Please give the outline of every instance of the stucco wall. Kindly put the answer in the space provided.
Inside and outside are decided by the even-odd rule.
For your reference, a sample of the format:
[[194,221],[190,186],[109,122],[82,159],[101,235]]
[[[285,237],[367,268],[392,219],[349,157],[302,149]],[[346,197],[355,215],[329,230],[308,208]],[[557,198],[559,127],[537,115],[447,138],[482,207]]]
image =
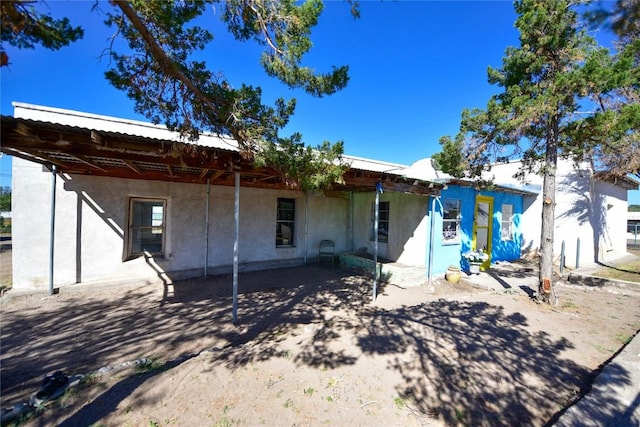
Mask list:
[[[571,268],[575,267],[578,244],[578,238],[580,247],[578,262],[582,265],[599,260],[613,259],[627,252],[626,248],[624,220],[627,207],[627,191],[619,186],[594,179],[592,172],[588,165],[580,165],[577,169],[571,161],[559,160],[556,181],[554,240],[554,260],[559,260],[563,240],[565,244],[565,265]],[[526,197],[524,201],[523,228],[523,251],[537,252],[540,242],[542,202],[542,193],[533,198]],[[513,176],[521,164],[517,162],[494,166],[492,172],[502,181]],[[541,185],[544,178],[535,174],[528,174],[525,178],[527,183]]]
[[[407,265],[416,266],[425,266],[426,245],[429,228],[427,210],[429,197],[389,192],[385,192],[379,196],[381,202],[389,201],[389,229],[388,242],[379,242],[378,253],[380,257]],[[353,198],[353,245],[354,249],[366,248],[369,253],[374,254],[374,244],[371,231],[371,223],[372,207],[375,201],[375,192],[366,193],[354,193]]]
[[[439,202],[427,197],[385,192],[380,197],[380,201],[390,201],[389,214],[390,218],[388,243],[379,243],[379,256],[386,259],[410,266],[427,267],[430,241],[431,212],[435,205],[434,231],[433,275],[444,274],[450,265],[463,266],[461,254],[472,247],[475,201],[476,193],[494,198],[492,261],[511,260],[519,259],[523,239],[521,229],[523,200],[521,195],[498,192],[487,192],[477,193],[473,188],[454,186],[442,191],[440,200],[449,199],[461,200],[461,232],[459,242],[443,244],[442,226],[442,209]],[[366,248],[369,253],[374,252],[374,243],[371,239],[371,212],[376,193],[371,192],[354,194],[354,248]],[[501,207],[503,203],[514,204],[514,239],[510,241],[500,241]]]
[[[204,268],[205,238],[206,185],[95,177],[58,175],[56,190],[54,285],[60,285],[91,281],[158,280],[178,272],[193,275],[202,273]],[[336,243],[336,254],[347,249],[348,198],[309,195],[307,201],[303,192],[240,188],[240,219],[239,260],[244,269],[254,264],[263,268],[277,265],[300,264],[306,256],[310,260],[315,259],[320,239],[333,239]],[[52,174],[43,170],[41,165],[14,158],[13,165],[14,187],[13,268],[14,288],[47,287],[49,279],[49,238]],[[132,196],[167,200],[164,257],[125,259],[129,201]],[[209,199],[210,209],[208,265],[212,274],[230,271],[233,260],[234,220],[234,187],[211,186]],[[277,197],[295,198],[295,247],[275,247]],[[306,218],[310,227],[304,228]]]
[[[511,261],[520,259],[523,245],[522,223],[523,201],[523,196],[519,194],[508,193],[495,191],[483,191],[479,194],[493,198],[493,225],[491,262],[506,261]],[[503,204],[509,204],[513,206],[513,215],[512,234],[511,239],[502,240],[501,236],[502,216],[502,208]]]
[[595,193],[606,195],[602,204],[604,219],[601,224],[600,233],[595,233],[595,235],[600,234],[598,249],[599,259],[605,261],[617,258],[627,253],[627,243],[626,239],[627,225],[626,221],[628,206],[628,195],[627,190],[608,182],[600,181],[595,181]]
[[475,202],[475,191],[471,188],[455,186],[449,186],[448,189],[442,191],[441,196],[442,203],[446,199],[460,200],[460,232],[461,230],[459,242],[455,243],[443,243],[443,237],[442,233],[443,229],[443,214],[442,207],[436,201],[437,213],[435,220],[434,249],[434,273],[444,273],[450,265],[461,267],[461,254],[471,249],[472,234]]
[[[434,242],[435,253],[434,260],[434,273],[444,273],[450,265],[464,267],[461,254],[472,249],[476,195],[491,197],[493,201],[492,228],[492,245],[491,262],[520,259],[520,249],[522,245],[521,216],[523,202],[521,195],[494,191],[485,191],[477,192],[472,188],[452,185],[441,192],[441,200],[450,199],[461,201],[460,239],[458,243],[443,243],[442,232],[442,208],[436,203],[435,237]],[[501,240],[501,232],[502,207],[504,203],[512,204],[514,216],[513,231],[513,240]]]

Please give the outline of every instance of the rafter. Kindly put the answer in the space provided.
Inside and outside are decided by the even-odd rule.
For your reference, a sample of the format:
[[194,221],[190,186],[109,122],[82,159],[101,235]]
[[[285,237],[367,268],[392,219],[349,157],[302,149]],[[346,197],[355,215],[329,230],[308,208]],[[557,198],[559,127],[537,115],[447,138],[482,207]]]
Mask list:
[[[172,156],[171,149],[173,141],[156,139],[113,132],[98,131],[85,128],[2,116],[1,141],[0,147],[1,151],[13,156],[45,165],[55,164],[60,172],[69,174],[202,184],[207,176],[213,185],[235,186],[234,172],[242,173],[242,186],[269,189],[299,189],[294,185],[281,179],[277,171],[268,167],[257,167],[249,160],[242,158],[237,151],[204,146],[190,147],[180,156]],[[377,181],[383,181],[385,190],[426,195],[437,194],[442,186],[437,184],[408,179],[393,174],[368,171],[361,169],[353,169],[344,174],[344,184],[335,186],[333,191],[374,191]]]
[[35,136],[34,135],[33,130],[27,125],[23,123],[18,123],[16,127],[16,133],[22,136],[29,137]]
[[142,175],[142,173],[133,163],[133,162],[128,160],[122,159],[122,160],[129,168],[135,172],[140,175]]
[[91,160],[84,156],[68,154],[70,156],[76,159],[81,162],[104,172],[107,172],[107,170],[97,165],[91,161]]

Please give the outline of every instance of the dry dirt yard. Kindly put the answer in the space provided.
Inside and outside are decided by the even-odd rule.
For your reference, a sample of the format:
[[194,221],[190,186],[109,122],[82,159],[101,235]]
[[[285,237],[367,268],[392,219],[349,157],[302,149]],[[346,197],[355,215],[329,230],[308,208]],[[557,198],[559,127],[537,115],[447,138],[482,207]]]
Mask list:
[[[428,293],[424,286],[404,289],[393,284],[382,285],[376,303],[371,302],[371,280],[339,268],[307,267],[241,274],[237,325],[232,325],[231,276],[183,281],[160,287],[148,284],[132,287],[64,289],[59,295],[5,296],[0,306],[2,318],[1,387],[3,408],[25,401],[38,388],[43,375],[57,370],[86,376],[81,384],[23,423],[27,425],[98,426],[187,426],[326,425],[337,426],[544,425],[587,390],[595,374],[640,328],[640,293],[618,288],[596,290],[562,285],[560,306],[539,305],[530,299],[525,288],[513,287],[498,291],[438,281],[435,293]],[[532,273],[524,267],[501,279],[506,283]],[[124,362],[150,358],[136,369]]]

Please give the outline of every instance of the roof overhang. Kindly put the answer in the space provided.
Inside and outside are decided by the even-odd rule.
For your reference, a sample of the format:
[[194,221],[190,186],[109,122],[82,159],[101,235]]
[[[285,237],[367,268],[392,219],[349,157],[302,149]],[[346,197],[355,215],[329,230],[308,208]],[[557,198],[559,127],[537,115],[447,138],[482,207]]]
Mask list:
[[440,182],[445,182],[449,185],[456,185],[464,187],[471,187],[476,188],[481,191],[497,191],[506,193],[519,194],[525,196],[534,196],[539,194],[542,186],[530,184],[525,184],[521,185],[509,183],[492,183],[487,186],[483,184],[482,186],[478,181],[464,179],[450,178],[452,179],[444,179]]
[[[295,183],[291,183],[272,168],[256,167],[251,160],[243,158],[237,150],[213,147],[167,139],[158,139],[90,128],[66,125],[44,121],[1,116],[1,152],[50,167],[55,164],[59,172],[69,174],[204,184],[209,180],[212,185],[235,186],[235,173],[240,173],[241,186],[274,189],[298,189]],[[407,178],[397,174],[351,167],[344,175],[342,184],[336,184],[334,190],[343,191],[374,191],[377,182],[381,182],[385,191],[389,191],[423,195],[437,195],[442,188],[442,184]]]
[[626,190],[636,190],[639,188],[640,184],[637,180],[630,176],[619,175],[610,173],[605,171],[599,171],[594,173],[594,177],[599,180],[613,184],[621,187]]

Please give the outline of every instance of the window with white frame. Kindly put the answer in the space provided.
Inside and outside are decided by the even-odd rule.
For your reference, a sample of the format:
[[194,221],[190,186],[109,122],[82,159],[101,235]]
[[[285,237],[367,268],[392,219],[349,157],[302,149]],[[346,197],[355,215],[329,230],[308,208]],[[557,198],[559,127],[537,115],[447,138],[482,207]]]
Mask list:
[[[389,228],[389,217],[390,201],[379,201],[378,222],[378,241],[384,243],[388,242]],[[371,218],[370,225],[371,223],[370,239],[371,241],[375,240],[375,203],[372,203],[371,208]]]
[[460,213],[461,201],[457,199],[443,199],[443,206],[444,210],[443,215],[443,223],[442,234],[443,244],[455,244],[460,242],[460,227],[461,215]]
[[276,246],[279,247],[294,246],[295,230],[295,199],[283,198],[277,198],[277,213],[276,236]]
[[163,255],[165,242],[166,206],[166,200],[158,199],[152,199],[132,198],[130,201],[129,224],[128,253],[129,257],[140,255],[147,253],[153,255]]
[[503,204],[502,207],[501,230],[501,241],[508,241],[513,240],[513,221],[514,217],[513,212],[513,204]]

